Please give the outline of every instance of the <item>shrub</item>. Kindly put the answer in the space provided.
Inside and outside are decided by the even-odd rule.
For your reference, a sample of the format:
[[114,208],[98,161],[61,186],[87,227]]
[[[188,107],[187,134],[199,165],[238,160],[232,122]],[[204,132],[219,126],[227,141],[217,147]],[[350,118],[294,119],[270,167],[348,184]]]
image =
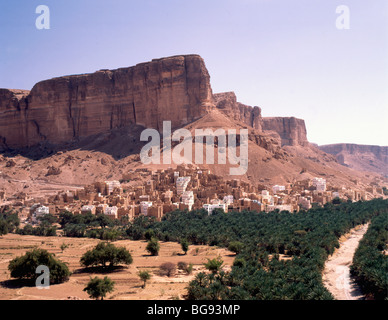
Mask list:
[[208,259],[208,261],[205,265],[206,269],[207,269],[213,273],[214,274],[221,270],[223,265],[223,261],[219,256],[218,258],[212,259]]
[[170,277],[175,274],[176,270],[176,266],[175,264],[170,262],[165,262],[167,263],[163,263],[160,267],[160,270],[162,274],[167,275],[169,277]]
[[156,256],[158,255],[160,248],[159,242],[156,238],[152,238],[148,243],[146,249],[151,255]]
[[237,254],[239,254],[243,248],[243,243],[242,243],[238,241],[234,241],[230,243],[228,247],[228,250],[233,252]]
[[101,242],[93,249],[88,251],[82,256],[80,261],[82,265],[86,267],[93,266],[99,266],[106,267],[106,264],[109,263],[109,267],[111,268],[119,264],[123,264],[130,265],[133,261],[132,257],[128,250],[123,247],[119,248],[115,247],[112,243]]
[[147,271],[139,271],[138,276],[139,274],[140,279],[144,282],[142,288],[145,288],[146,284],[147,281],[151,278],[151,274]]
[[181,243],[182,252],[183,250],[186,256],[189,246],[189,244],[187,240],[186,239],[182,239],[180,245]]
[[114,284],[115,284],[110,278],[106,277],[103,278],[105,279],[100,279],[97,277],[93,278],[95,279],[91,279],[83,291],[87,292],[91,298],[96,299],[101,298],[101,300],[109,293],[114,291]]
[[178,262],[177,266],[179,270],[186,270],[187,266],[188,266],[186,262]]
[[30,279],[35,280],[39,276],[36,272],[37,267],[41,265],[48,267],[50,274],[50,283],[55,284],[65,282],[70,277],[70,272],[66,264],[57,259],[51,254],[47,250],[41,249],[34,249],[34,250],[26,252],[25,256],[17,257],[10,261],[8,268],[11,273],[11,277],[15,278],[24,279]]

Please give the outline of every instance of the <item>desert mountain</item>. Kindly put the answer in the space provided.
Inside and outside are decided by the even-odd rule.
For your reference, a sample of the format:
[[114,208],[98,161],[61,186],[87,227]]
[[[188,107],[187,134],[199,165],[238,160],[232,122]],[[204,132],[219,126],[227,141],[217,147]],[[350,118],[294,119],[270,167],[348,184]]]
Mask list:
[[382,146],[362,145],[354,144],[332,144],[330,145],[325,145],[319,146],[319,149],[327,153],[334,155],[339,163],[356,170],[374,172],[388,177],[388,146]]
[[[102,70],[92,74],[59,77],[37,83],[31,91],[0,89],[0,144],[3,154],[0,158],[0,189],[6,189],[9,194],[20,192],[35,194],[79,187],[100,180],[121,179],[123,174],[134,168],[148,167],[157,169],[176,166],[161,164],[145,165],[141,163],[139,153],[145,142],[140,142],[140,134],[146,128],[153,128],[162,133],[163,121],[171,121],[173,129],[184,128],[194,134],[196,129],[248,129],[249,160],[247,173],[238,178],[256,184],[270,185],[290,183],[314,177],[325,177],[328,182],[340,187],[350,187],[355,190],[363,190],[372,184],[381,185],[383,181],[381,176],[357,171],[338,162],[334,155],[328,154],[308,142],[304,120],[291,117],[264,118],[261,114],[261,108],[248,106],[237,101],[236,95],[232,92],[213,94],[210,83],[210,77],[202,58],[196,54],[158,59],[132,67],[113,70]],[[212,164],[197,165],[227,179],[236,179],[229,174],[230,164]]]

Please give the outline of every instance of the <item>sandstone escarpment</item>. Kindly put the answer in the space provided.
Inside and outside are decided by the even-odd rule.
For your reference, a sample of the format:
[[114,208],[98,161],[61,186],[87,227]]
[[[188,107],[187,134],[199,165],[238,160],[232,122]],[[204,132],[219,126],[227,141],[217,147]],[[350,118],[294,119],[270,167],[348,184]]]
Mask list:
[[30,92],[26,90],[22,90],[0,89],[0,151],[2,146],[6,145],[6,140],[11,138],[11,141],[23,141],[25,134],[24,129],[26,121],[27,100],[26,98]]
[[332,144],[330,145],[325,145],[319,146],[319,149],[327,153],[334,155],[339,163],[358,170],[369,171],[375,172],[381,174],[388,175],[388,146],[363,145],[351,144]]
[[224,114],[233,119],[244,123],[252,127],[261,131],[261,108],[248,106],[238,102],[236,96],[234,92],[227,92],[223,93],[219,93],[213,95],[215,103],[217,108],[221,110]]
[[280,136],[282,145],[291,146],[307,146],[309,143],[307,139],[307,133],[304,120],[291,117],[262,117],[262,129],[265,131],[274,131]]
[[114,70],[102,70],[95,73],[55,78],[37,83],[30,92],[7,90],[0,90],[0,147],[17,148],[36,145],[41,142],[48,142],[56,144],[104,132],[116,128],[126,127],[136,124],[149,128],[161,129],[163,121],[171,121],[173,128],[180,127],[203,116],[213,104],[213,100],[209,74],[202,58],[197,55],[187,55],[152,60],[151,62],[139,64],[133,67]]

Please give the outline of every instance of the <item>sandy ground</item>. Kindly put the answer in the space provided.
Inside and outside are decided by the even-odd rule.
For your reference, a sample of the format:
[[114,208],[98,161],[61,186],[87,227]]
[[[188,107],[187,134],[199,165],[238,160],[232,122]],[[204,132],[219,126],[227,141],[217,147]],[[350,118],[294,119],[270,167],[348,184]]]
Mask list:
[[326,261],[325,268],[323,274],[323,282],[326,287],[333,295],[336,300],[362,300],[364,298],[356,284],[352,280],[350,277],[350,266],[352,262],[354,254],[358,246],[359,242],[363,237],[369,227],[369,223],[364,225],[359,226],[351,230],[351,232],[340,239],[340,248],[336,250],[332,256]]
[[[230,269],[234,259],[234,254],[228,250],[215,247],[190,245],[187,255],[183,255],[179,243],[161,242],[161,248],[158,256],[150,256],[145,249],[148,242],[124,240],[113,242],[117,246],[126,247],[131,253],[134,261],[130,266],[121,268],[113,272],[104,274],[98,273],[85,273],[79,262],[81,255],[96,245],[100,240],[81,238],[23,236],[11,234],[0,237],[0,300],[33,300],[88,299],[88,295],[83,290],[90,278],[96,276],[102,278],[108,275],[115,283],[115,291],[108,295],[105,299],[126,300],[155,300],[180,299],[186,294],[188,282],[193,279],[198,272],[205,271],[203,264],[207,262],[207,258],[211,259],[221,255],[225,265],[224,270]],[[9,261],[35,247],[46,249],[58,258],[67,263],[72,274],[69,281],[58,285],[52,285],[47,289],[23,286],[18,282],[10,278],[8,267]],[[187,275],[179,271],[174,277],[159,276],[159,266],[165,262],[177,263],[181,261],[194,264],[194,270],[192,275]],[[145,288],[142,288],[142,282],[138,276],[138,270],[148,270],[152,275]],[[64,243],[70,246],[62,252],[60,246]]]

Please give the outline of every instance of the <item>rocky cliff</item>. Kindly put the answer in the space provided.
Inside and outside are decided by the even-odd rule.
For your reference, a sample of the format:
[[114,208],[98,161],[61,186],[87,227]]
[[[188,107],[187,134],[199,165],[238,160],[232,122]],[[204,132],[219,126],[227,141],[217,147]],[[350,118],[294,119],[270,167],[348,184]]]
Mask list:
[[261,131],[261,108],[248,106],[238,102],[236,96],[234,92],[227,92],[223,93],[219,93],[213,95],[215,103],[217,108],[221,110],[224,114],[233,119],[244,123],[252,127]]
[[363,145],[351,144],[333,144],[329,145],[323,145],[318,147],[325,152],[334,155],[339,163],[357,170],[368,171],[374,172],[388,176],[388,146]]
[[280,136],[282,145],[293,146],[307,146],[309,143],[307,139],[307,133],[304,120],[291,117],[262,117],[262,129],[265,131],[274,131]]
[[201,57],[197,55],[187,55],[152,60],[151,62],[139,64],[133,67],[114,70],[102,70],[95,73],[61,77],[37,83],[30,92],[4,89],[0,90],[0,148],[17,148],[35,145],[44,141],[56,144],[82,137],[104,132],[115,128],[126,127],[136,124],[155,129],[162,128],[163,120],[171,120],[173,128],[180,127],[203,116],[213,104],[213,100],[209,74]]

